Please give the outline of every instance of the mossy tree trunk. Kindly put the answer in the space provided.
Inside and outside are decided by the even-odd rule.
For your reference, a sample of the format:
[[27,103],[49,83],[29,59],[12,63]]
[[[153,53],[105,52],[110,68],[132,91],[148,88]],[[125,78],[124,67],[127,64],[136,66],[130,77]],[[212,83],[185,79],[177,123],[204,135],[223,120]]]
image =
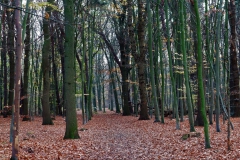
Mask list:
[[202,69],[203,69],[202,51],[202,42],[201,29],[201,25],[199,13],[198,8],[198,1],[196,0],[194,0],[194,2],[192,5],[194,6],[194,10],[196,17],[197,36],[197,61],[198,79],[198,87],[200,91],[199,90],[201,101],[201,111],[204,123],[204,130],[205,144],[205,148],[211,148],[210,143],[209,131],[207,118],[206,114],[205,97],[203,81]]
[[74,44],[74,24],[73,26],[74,20],[74,5],[73,0],[64,0],[63,3],[64,3],[65,29],[65,41],[64,64],[65,72],[64,79],[64,83],[63,85],[65,93],[64,101],[64,105],[66,109],[66,127],[64,139],[76,139],[80,138],[78,132],[76,107],[75,88],[75,65]]
[[[194,132],[195,131],[194,124],[193,110],[191,98],[191,93],[189,83],[189,76],[188,72],[187,59],[185,37],[185,27],[184,18],[182,14],[181,13],[180,18],[181,26],[180,24],[181,32],[181,48],[183,55],[183,59],[184,73],[185,81],[186,91],[187,99],[188,113],[190,128],[190,132]],[[183,9],[184,3],[183,5],[183,0],[181,0],[180,7],[180,9],[183,13]]]
[[165,8],[166,24],[166,34],[165,34],[167,41],[166,43],[167,45],[168,58],[169,66],[171,81],[173,96],[173,108],[176,118],[176,129],[180,129],[179,117],[178,108],[177,98],[176,91],[176,82],[173,71],[173,59],[174,57],[172,55],[170,41],[170,32],[168,12],[169,11],[168,6],[169,8],[168,3],[168,2],[169,1],[165,0],[165,5],[164,3]]
[[152,39],[152,15],[150,7],[150,2],[151,1],[147,0],[147,5],[148,29],[148,51],[150,62],[150,73],[151,89],[152,95],[151,100],[153,101],[152,104],[154,105],[155,113],[155,121],[153,122],[160,122],[159,113],[159,109],[157,96],[156,85],[154,84],[158,83],[155,81],[155,79],[157,75],[155,75],[154,68],[158,67],[153,65],[153,54]]
[[[192,32],[193,46],[194,56],[195,54],[196,60],[197,58],[197,42],[198,44],[197,40],[196,27],[196,22],[195,18],[196,16],[194,10],[194,5],[192,5],[193,3],[193,1],[190,2],[191,10],[193,13],[191,15],[191,23],[190,27]],[[197,94],[197,115],[195,123],[196,126],[204,126],[204,124],[201,112],[201,102],[199,88],[198,89],[196,92]]]
[[[44,42],[42,52],[42,66],[43,82],[42,99],[41,98],[42,104],[42,115],[43,119],[42,121],[42,125],[53,125],[53,122],[51,118],[50,107],[49,96],[50,98],[50,80],[49,76],[50,68],[50,63],[49,59],[51,51],[50,44],[51,46],[50,35],[49,26],[50,24],[49,19],[45,18],[43,20],[43,26]],[[45,10],[46,13],[45,14],[51,15],[51,9],[48,5]],[[49,3],[53,3],[53,0],[48,0]]]

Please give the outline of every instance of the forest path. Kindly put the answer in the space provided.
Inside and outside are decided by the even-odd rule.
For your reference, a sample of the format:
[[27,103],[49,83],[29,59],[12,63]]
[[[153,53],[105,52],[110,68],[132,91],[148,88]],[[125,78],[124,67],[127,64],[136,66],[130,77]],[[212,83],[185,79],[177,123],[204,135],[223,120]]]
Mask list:
[[[165,117],[165,124],[157,123],[153,123],[154,119],[142,121],[138,121],[138,117],[132,116],[123,116],[108,110],[106,113],[99,112],[98,114],[95,114],[91,121],[84,125],[82,125],[82,116],[78,113],[78,124],[80,139],[70,140],[62,140],[65,132],[65,120],[61,117],[57,117],[52,126],[41,126],[42,121],[41,117],[35,117],[34,121],[20,123],[20,134],[19,138],[20,146],[20,159],[29,159],[40,160],[45,159],[58,160],[56,159],[66,160],[71,159],[76,160],[80,159],[93,160],[120,160],[124,159],[127,160],[172,159],[240,159],[240,149],[239,126],[240,118],[232,119],[235,129],[232,133],[232,151],[227,151],[226,136],[226,124],[222,125],[222,132],[218,133],[215,132],[215,125],[210,126],[211,143],[212,149],[204,149],[203,127],[196,127],[196,131],[201,132],[201,137],[192,137],[186,140],[182,140],[181,137],[184,133],[188,133],[189,127],[187,118],[181,124],[181,130],[175,130],[175,121]],[[4,118],[0,117],[0,160],[9,159],[11,154],[11,145],[9,142],[9,132],[10,118]]]

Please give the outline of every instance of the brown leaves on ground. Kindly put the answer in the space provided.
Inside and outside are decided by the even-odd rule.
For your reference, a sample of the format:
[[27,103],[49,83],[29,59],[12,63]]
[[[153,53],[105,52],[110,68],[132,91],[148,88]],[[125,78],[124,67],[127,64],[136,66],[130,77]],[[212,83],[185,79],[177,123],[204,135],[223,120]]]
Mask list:
[[[85,125],[82,125],[81,115],[78,115],[78,123],[80,139],[70,140],[62,140],[65,132],[65,120],[61,117],[56,117],[56,119],[53,126],[45,126],[41,125],[42,121],[41,117],[35,117],[35,120],[31,122],[27,121],[20,122],[20,159],[33,159],[31,160],[42,159],[61,160],[72,159],[76,160],[81,159],[92,160],[96,159],[113,160],[124,159],[128,160],[143,159],[226,159],[239,159],[240,157],[239,118],[232,119],[235,129],[231,134],[231,151],[227,151],[227,123],[221,123],[221,127],[222,131],[219,133],[215,132],[215,124],[210,127],[211,144],[212,149],[204,149],[204,136],[202,127],[196,127],[196,131],[201,133],[201,137],[191,137],[186,140],[181,139],[182,135],[189,132],[189,126],[187,118],[184,122],[181,122],[181,130],[175,130],[175,121],[168,118],[165,119],[165,124],[157,123],[153,123],[154,120],[143,121],[139,121],[137,117],[131,116],[122,116],[109,111],[106,113],[101,113],[94,115],[93,119]],[[0,159],[2,160],[9,159],[11,155],[11,145],[9,142],[10,118],[5,118],[0,117]]]

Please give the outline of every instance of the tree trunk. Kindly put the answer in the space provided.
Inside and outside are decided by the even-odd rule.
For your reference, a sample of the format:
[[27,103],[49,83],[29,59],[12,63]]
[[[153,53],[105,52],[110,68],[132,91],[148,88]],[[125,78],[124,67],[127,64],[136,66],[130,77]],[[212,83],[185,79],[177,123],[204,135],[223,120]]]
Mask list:
[[134,58],[137,65],[138,70],[139,86],[140,100],[141,98],[140,109],[140,115],[139,120],[149,120],[148,110],[147,101],[146,81],[145,76],[146,59],[145,58],[146,51],[145,36],[145,31],[146,19],[144,11],[144,4],[143,0],[138,0],[138,28],[137,35],[138,33],[139,52],[140,52],[138,56],[135,55]]
[[79,134],[78,134],[76,106],[75,89],[75,65],[74,44],[74,29],[73,25],[69,25],[74,23],[74,9],[73,0],[64,0],[63,3],[64,3],[65,27],[65,33],[66,31],[65,38],[65,42],[64,63],[65,72],[64,79],[64,88],[65,94],[64,101],[64,105],[66,109],[66,129],[64,139],[76,139],[80,138]]
[[[153,122],[160,122],[159,113],[159,109],[158,102],[157,93],[158,87],[156,90],[156,85],[154,84],[158,83],[155,81],[157,75],[155,74],[154,69],[158,66],[154,66],[153,58],[152,37],[152,19],[151,21],[152,17],[150,6],[150,4],[149,0],[147,0],[147,6],[148,24],[148,50],[150,62],[150,73],[151,91],[151,96],[152,94],[151,100],[153,101],[152,104],[153,106],[154,104],[155,114],[155,121]],[[156,57],[155,58],[156,60]]]
[[22,91],[24,98],[22,101],[22,105],[21,110],[22,108],[22,114],[24,115],[28,115],[28,86],[29,80],[28,82],[29,78],[29,61],[30,45],[30,17],[28,14],[26,29],[26,38],[24,42],[25,44],[25,48],[24,65],[24,72],[23,83],[23,87]]
[[[194,124],[193,109],[192,105],[190,89],[189,82],[189,78],[187,62],[186,48],[185,39],[185,33],[184,29],[185,27],[184,18],[182,14],[181,15],[181,40],[183,56],[183,60],[184,72],[185,82],[187,98],[188,113],[190,128],[190,132],[194,132],[195,131]],[[181,0],[180,6],[181,10],[182,12],[183,10],[183,0]]]
[[6,106],[7,106],[8,95],[7,82],[8,84],[7,77],[8,77],[7,74],[7,58],[6,41],[6,25],[5,21],[6,13],[5,15],[6,9],[4,9],[4,13],[3,13],[1,21],[2,21],[2,44],[1,57],[1,61],[3,62],[2,66],[3,64],[3,88],[4,96],[3,105]]
[[176,81],[174,76],[173,67],[172,62],[173,64],[173,58],[171,50],[170,37],[169,19],[168,16],[168,4],[166,0],[165,1],[165,7],[166,23],[166,33],[165,35],[167,40],[166,44],[167,43],[168,60],[169,64],[171,81],[173,96],[173,116],[176,116],[176,129],[180,129],[179,117],[178,108],[177,98],[176,91]]
[[[109,67],[110,73],[111,83],[111,87],[114,89],[110,91],[114,92],[112,94],[114,94],[115,103],[116,109],[116,113],[120,113],[120,110],[119,105],[117,92],[116,88],[116,84],[114,78],[115,80],[114,75],[113,69],[114,71],[113,65],[113,61],[114,61],[111,54],[110,56],[109,54],[109,58],[105,52],[105,55],[107,59]],[[111,94],[112,99],[113,97]]]
[[205,148],[211,148],[210,144],[209,133],[208,123],[206,114],[204,89],[203,82],[202,70],[203,66],[202,54],[202,42],[201,29],[201,25],[199,13],[198,8],[198,1],[196,0],[194,0],[194,10],[196,17],[197,36],[198,43],[197,48],[197,60],[198,66],[197,64],[198,76],[198,88],[200,89],[201,107],[201,111],[204,123],[204,130],[205,144]]
[[132,114],[131,113],[129,107],[130,107],[129,104],[129,92],[128,94],[129,90],[129,69],[125,67],[120,67],[122,78],[122,91],[123,107],[123,116],[127,116]]
[[[58,115],[62,115],[62,109],[61,109],[62,107],[60,99],[59,85],[58,81],[59,81],[57,74],[58,69],[57,68],[56,63],[58,62],[55,62],[55,46],[54,44],[56,36],[55,38],[55,36],[51,36],[51,41],[52,59],[53,75],[54,81],[56,100],[57,103],[56,112]],[[52,24],[51,30],[52,34],[54,31],[53,26]]]
[[[196,19],[195,21],[196,14],[195,16],[193,1],[190,2],[191,10],[194,13],[192,14],[191,15],[191,23],[190,27],[191,25],[192,34],[194,50],[194,54],[197,60],[197,42],[198,44],[197,40],[196,25]],[[197,96],[197,115],[195,123],[195,126],[204,126],[204,124],[201,112],[201,103],[200,94],[199,90],[200,90],[198,87]]]
[[[51,117],[49,101],[50,93],[50,80],[49,75],[50,67],[50,63],[49,59],[50,55],[50,46],[51,42],[50,40],[49,23],[49,19],[45,18],[43,20],[43,24],[44,42],[42,52],[42,66],[43,80],[43,84],[42,103],[42,116],[43,118],[42,125],[53,125],[53,123]],[[46,7],[46,14],[51,14],[51,9],[50,7]],[[52,0],[47,1],[52,4],[53,0]]]
[[[20,10],[15,10],[15,21],[17,37],[16,40],[16,57],[15,74],[14,78],[15,78],[14,84],[15,82],[14,103],[13,111],[14,115],[13,120],[14,118],[13,129],[13,136],[12,149],[12,153],[11,160],[15,160],[19,159],[19,117],[20,100],[21,84],[21,67],[22,49],[22,43],[20,19]],[[19,7],[20,5],[20,0],[16,0],[15,3],[16,7]],[[13,23],[12,25],[14,26]]]
[[14,19],[13,12],[11,12],[7,10],[7,15],[8,31],[7,46],[7,50],[9,57],[10,72],[9,77],[9,87],[8,102],[8,106],[12,106],[13,105],[14,91],[14,81],[15,71],[15,67],[14,44]]
[[239,96],[239,75],[237,59],[236,37],[236,21],[235,4],[235,0],[230,0],[229,7],[229,20],[231,37],[230,42],[230,85],[230,106],[233,112],[232,116],[235,117],[239,117],[240,115]]

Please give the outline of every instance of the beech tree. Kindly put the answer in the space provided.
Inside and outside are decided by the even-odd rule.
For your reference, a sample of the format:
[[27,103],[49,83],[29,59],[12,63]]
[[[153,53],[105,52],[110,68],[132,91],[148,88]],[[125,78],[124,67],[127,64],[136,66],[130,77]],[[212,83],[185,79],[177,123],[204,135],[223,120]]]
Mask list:
[[[18,160],[19,148],[19,119],[20,101],[21,82],[21,67],[22,49],[22,42],[21,27],[20,14],[20,10],[16,10],[14,15],[16,30],[17,31],[16,34],[17,39],[16,40],[16,59],[15,71],[14,82],[15,86],[14,91],[14,107],[12,107],[14,113],[12,118],[14,119],[13,128],[13,134],[12,149],[12,153],[11,160]],[[17,8],[18,7],[20,6],[20,0],[15,0],[15,4]]]
[[65,33],[64,64],[65,73],[64,76],[64,83],[63,85],[65,93],[64,96],[64,105],[66,109],[66,129],[64,139],[76,139],[80,138],[79,133],[78,135],[77,120],[77,116],[76,109],[75,104],[76,106],[75,89],[75,68],[74,63],[75,65],[74,44],[74,5],[73,0],[64,0],[64,12],[65,18],[64,22],[65,28]]
[[[50,32],[49,27],[50,27],[49,17],[51,14],[51,10],[53,9],[49,6],[47,6],[45,10],[45,16],[43,19],[43,24],[44,42],[42,52],[42,66],[43,80],[43,84],[42,101],[42,106],[43,114],[42,112],[43,120],[42,124],[45,125],[53,125],[53,123],[51,117],[49,101],[50,93],[50,77],[49,79],[50,63],[49,58],[51,51],[50,44],[51,46],[50,36]],[[49,0],[48,2],[53,4],[53,0]]]

